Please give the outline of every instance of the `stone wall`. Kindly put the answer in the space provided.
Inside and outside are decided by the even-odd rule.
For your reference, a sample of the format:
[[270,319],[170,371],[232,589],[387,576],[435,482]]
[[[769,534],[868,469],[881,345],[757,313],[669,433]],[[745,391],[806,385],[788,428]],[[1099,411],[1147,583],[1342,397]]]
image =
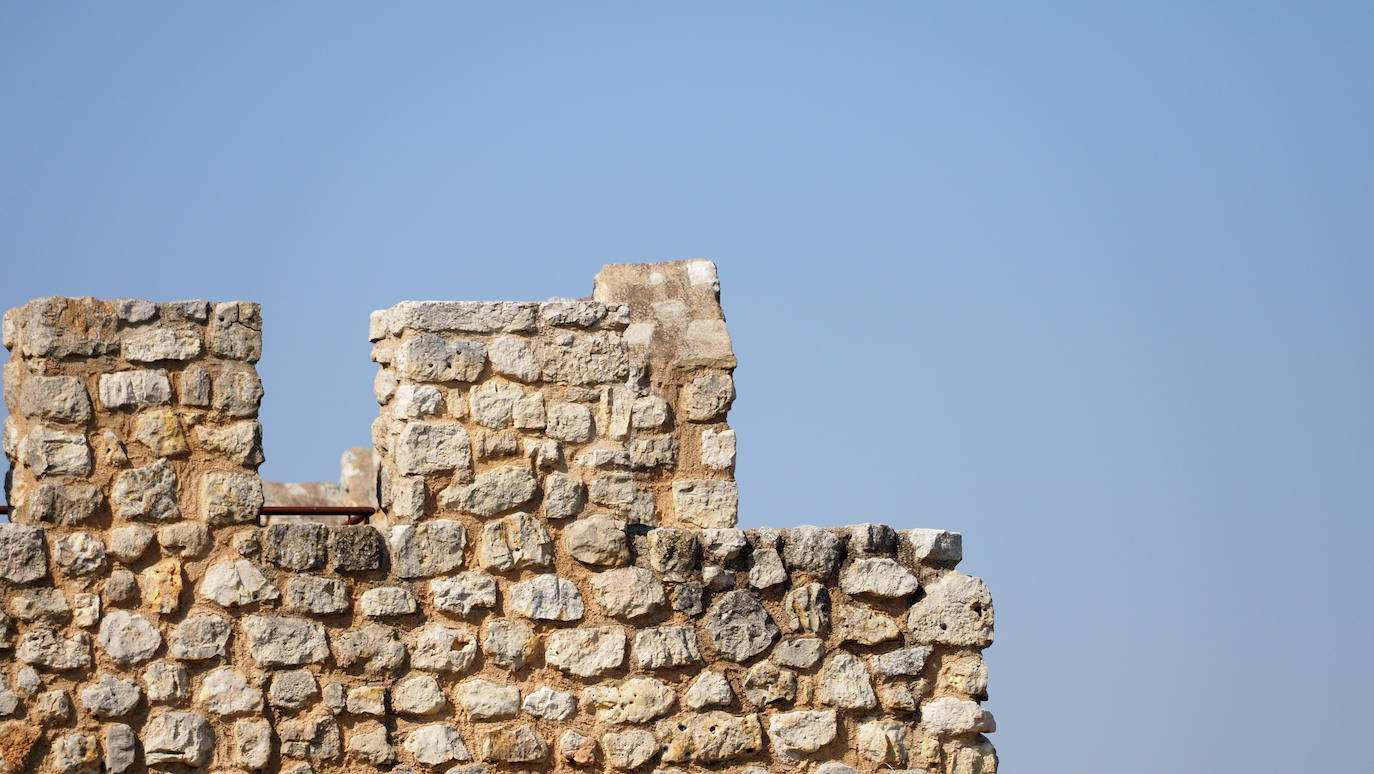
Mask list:
[[40,299],[5,315],[6,452],[14,467],[14,525],[0,526],[0,661],[0,771],[135,772],[151,769],[318,772],[820,772],[908,770],[957,774],[995,773],[982,651],[992,640],[992,606],[983,582],[956,571],[962,545],[958,534],[864,524],[847,528],[735,529],[734,434],[726,425],[735,361],[720,310],[714,265],[695,261],[606,267],[591,299],[532,303],[406,302],[372,316],[382,506],[372,525],[259,524],[261,433],[255,418],[261,388],[252,365],[261,350],[258,308],[253,304]]

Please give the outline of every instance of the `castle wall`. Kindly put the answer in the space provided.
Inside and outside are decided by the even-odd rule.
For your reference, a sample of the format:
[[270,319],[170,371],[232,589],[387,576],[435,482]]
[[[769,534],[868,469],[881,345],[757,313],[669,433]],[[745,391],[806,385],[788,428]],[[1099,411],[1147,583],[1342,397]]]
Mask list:
[[40,299],[5,315],[6,452],[14,467],[14,525],[0,526],[0,657],[8,661],[0,694],[0,771],[131,772],[153,769],[319,772],[820,772],[907,770],[967,774],[995,772],[981,650],[992,641],[992,605],[983,582],[955,570],[963,549],[958,534],[864,524],[847,528],[739,529],[729,411],[735,362],[720,310],[714,265],[695,261],[606,267],[591,299],[528,303],[406,302],[372,315],[382,507],[371,526],[259,525],[261,432],[256,422],[261,323],[255,305]]

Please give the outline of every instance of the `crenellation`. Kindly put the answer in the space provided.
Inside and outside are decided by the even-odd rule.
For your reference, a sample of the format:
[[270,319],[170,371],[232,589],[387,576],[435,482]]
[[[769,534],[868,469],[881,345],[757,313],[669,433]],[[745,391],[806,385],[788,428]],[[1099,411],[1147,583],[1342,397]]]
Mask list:
[[586,772],[766,774],[919,771],[934,774],[995,774],[983,649],[992,643],[993,610],[985,583],[959,572],[961,536],[937,529],[895,530],[885,525],[739,529],[735,431],[729,428],[736,362],[720,308],[717,272],[709,260],[605,267],[590,298],[524,302],[403,302],[370,317],[378,411],[373,445],[346,458],[347,473],[329,496],[380,506],[369,525],[264,521],[262,505],[290,489],[260,482],[262,310],[248,302],[40,299],[5,314],[6,453],[13,467],[13,524],[0,525],[0,657],[16,663],[0,680],[0,771],[234,771],[439,773]]

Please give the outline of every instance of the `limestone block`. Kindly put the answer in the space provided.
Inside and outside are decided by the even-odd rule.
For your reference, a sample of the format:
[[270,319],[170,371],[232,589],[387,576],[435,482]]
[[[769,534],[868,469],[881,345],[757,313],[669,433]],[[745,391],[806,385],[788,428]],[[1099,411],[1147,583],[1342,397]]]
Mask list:
[[156,521],[164,521],[179,518],[180,512],[176,496],[177,478],[169,463],[164,459],[159,459],[150,465],[120,472],[116,477],[111,496],[111,505],[115,516],[127,519],[146,519]]
[[75,532],[64,535],[53,543],[53,562],[61,573],[73,577],[89,575],[100,571],[105,565],[105,551],[103,541],[88,532]]
[[846,568],[841,577],[841,588],[847,593],[853,595],[867,595],[885,598],[901,598],[915,593],[919,586],[916,577],[891,558],[865,558],[854,561]]
[[98,391],[101,404],[108,409],[116,409],[164,404],[170,401],[172,393],[171,386],[165,371],[159,370],[131,370],[107,374],[101,374],[98,381]]
[[769,720],[768,733],[771,744],[782,760],[794,760],[801,754],[814,753],[835,739],[837,732],[837,719],[835,710],[802,710],[772,715]]
[[512,619],[493,619],[488,622],[486,635],[483,641],[483,652],[490,661],[498,666],[508,669],[519,669],[531,661],[537,651],[539,640],[532,627],[523,622]]
[[408,634],[411,642],[411,665],[419,669],[450,673],[461,673],[471,667],[476,657],[477,649],[477,634],[469,627],[449,627],[437,622],[430,622]]
[[472,464],[471,443],[467,432],[461,425],[426,422],[408,422],[395,441],[394,458],[399,472],[403,475],[419,475],[457,470],[469,470]]
[[526,696],[522,704],[522,708],[527,714],[540,719],[554,721],[568,720],[575,713],[577,704],[575,697],[571,694],[555,690],[547,686],[542,686]]
[[995,722],[991,714],[976,702],[952,697],[941,697],[921,705],[921,724],[927,732],[939,736],[960,736],[995,731]]
[[552,541],[547,529],[541,521],[527,513],[518,512],[485,525],[478,546],[478,560],[483,569],[491,571],[504,571],[520,568],[545,568],[552,562]]
[[115,610],[108,613],[101,622],[98,638],[101,647],[110,659],[116,663],[124,666],[140,663],[151,658],[162,644],[162,637],[158,629],[140,614],[119,610]]
[[260,306],[252,302],[236,301],[214,304],[209,320],[208,331],[209,350],[216,355],[231,359],[255,362],[260,358],[262,350],[261,330],[262,326]]
[[320,569],[325,565],[328,530],[323,524],[286,524],[268,526],[264,532],[263,557],[267,562],[284,569],[302,571]]
[[194,328],[179,326],[170,328],[147,328],[124,334],[121,344],[121,351],[125,359],[133,363],[150,363],[169,360],[174,361],[190,360],[200,354],[202,347],[200,337]]
[[359,629],[352,629],[337,633],[330,638],[335,661],[339,666],[347,668],[362,662],[364,672],[368,674],[390,674],[401,668],[406,660],[406,649],[398,639],[395,629],[377,624],[370,624]]
[[435,766],[451,762],[470,760],[471,756],[457,730],[445,724],[436,723],[417,727],[409,732],[403,747],[418,763],[429,766]]
[[926,589],[926,595],[911,607],[907,619],[907,627],[916,642],[959,646],[986,647],[992,643],[994,615],[991,598],[985,583],[980,579],[951,570]]
[[79,424],[83,424],[91,417],[91,402],[85,388],[77,378],[69,376],[51,376],[31,375],[24,379],[19,404],[19,413],[27,417]]
[[130,726],[120,723],[112,723],[105,726],[102,733],[105,771],[111,774],[123,774],[131,769],[137,761],[137,741],[133,730]]
[[19,455],[21,462],[37,476],[85,476],[90,473],[92,456],[90,447],[84,434],[41,425],[31,430],[20,442]]
[[662,759],[665,763],[690,762],[711,764],[751,757],[763,749],[763,732],[757,716],[753,714],[737,716],[717,710],[659,723],[657,729],[664,742]]
[[466,534],[461,523],[446,519],[439,519],[415,525],[397,525],[392,527],[389,542],[392,572],[397,577],[407,579],[428,577],[445,573],[460,568],[463,563],[463,553],[466,543]]
[[727,412],[735,397],[735,390],[732,378],[727,373],[711,372],[696,377],[683,388],[681,411],[688,420],[695,422],[707,422],[716,420]]
[[350,602],[348,586],[338,579],[309,575],[293,575],[286,582],[284,604],[288,611],[321,615],[330,615],[342,612],[349,608]]
[[44,531],[40,528],[17,524],[0,524],[0,578],[12,584],[28,584],[48,576],[47,556],[45,546]]
[[148,664],[143,673],[143,683],[148,700],[154,703],[176,703],[186,698],[189,694],[189,677],[184,667],[179,664],[164,661]]
[[741,590],[721,594],[712,604],[703,623],[703,634],[721,656],[736,662],[743,662],[769,648],[779,633],[778,627],[753,593]]
[[510,588],[507,609],[522,616],[538,620],[569,621],[579,620],[583,617],[584,607],[582,596],[572,582],[552,574],[545,574],[514,584]]
[[602,566],[620,566],[628,563],[630,556],[624,521],[602,516],[590,516],[570,523],[562,532],[565,550],[574,558],[588,564]]
[[136,682],[120,679],[108,674],[102,674],[96,681],[83,688],[79,694],[80,702],[87,712],[99,719],[110,719],[123,717],[131,713],[141,697],[141,690]]
[[391,707],[396,712],[407,715],[428,715],[438,712],[447,706],[447,702],[437,681],[433,676],[426,674],[413,674],[398,681],[391,689]]
[[520,707],[520,696],[518,687],[514,685],[501,684],[478,678],[467,681],[458,685],[455,691],[455,701],[468,717],[475,720],[487,720],[511,717],[516,715]]
[[727,679],[718,671],[702,671],[690,685],[683,697],[683,703],[690,709],[699,710],[705,707],[729,705],[734,699],[734,693]]
[[481,732],[481,757],[485,760],[493,762],[518,763],[526,763],[544,760],[548,753],[547,745],[537,732],[533,726],[526,724],[513,727],[503,727]]
[[252,657],[260,666],[295,666],[323,661],[329,654],[325,630],[320,624],[302,619],[278,616],[249,615],[239,623]]
[[408,588],[389,586],[370,589],[363,593],[359,600],[359,610],[368,617],[391,617],[411,614],[417,611],[417,603],[413,594]]
[[624,661],[627,639],[623,628],[602,626],[559,630],[549,633],[545,647],[544,660],[549,665],[583,678],[597,677],[619,668]]
[[182,622],[176,625],[169,638],[169,655],[173,658],[185,661],[202,661],[226,656],[227,645],[232,628],[230,622],[223,617],[210,613],[196,613],[189,616]]
[[453,578],[441,578],[430,581],[430,589],[435,609],[465,617],[469,616],[474,610],[494,608],[497,601],[497,585],[492,577],[479,571],[467,571]]
[[230,667],[222,667],[209,672],[203,680],[196,698],[197,703],[213,715],[222,717],[257,713],[261,712],[263,705],[261,690],[250,682],[242,672]]
[[631,723],[644,723],[667,714],[675,702],[675,693],[670,686],[654,678],[638,677],[625,680],[617,685],[611,684],[592,686],[584,689],[581,701],[582,709],[599,721],[614,724]]
[[206,572],[196,592],[201,598],[213,601],[225,607],[237,607],[257,602],[277,599],[281,595],[254,564],[244,558],[233,562],[223,562],[212,565]]
[[641,669],[653,669],[674,668],[701,662],[694,628],[689,626],[663,626],[639,631],[635,637],[633,649],[636,666]]
[[797,681],[796,674],[790,670],[780,667],[772,661],[759,661],[749,669],[744,682],[744,692],[747,699],[756,706],[762,708],[775,703],[791,703],[797,692]]
[[610,768],[622,770],[634,769],[645,764],[659,752],[661,746],[658,739],[653,733],[643,730],[632,730],[621,732],[611,732],[603,734],[601,738],[601,745],[604,752],[606,763]]
[[834,653],[827,659],[818,676],[817,700],[822,704],[851,710],[874,708],[877,704],[871,678],[863,662],[853,655],[843,651]]
[[537,489],[537,482],[533,474],[526,467],[504,466],[477,475],[472,484],[463,486],[455,485],[444,490],[439,498],[441,508],[460,511],[486,517],[521,506],[533,497]]
[[694,527],[707,528],[720,528],[731,527],[737,522],[738,490],[734,481],[713,479],[680,479],[673,482],[672,489],[675,515],[681,521]]
[[264,503],[264,498],[261,481],[256,474],[210,472],[203,475],[200,494],[202,506],[207,523],[219,525],[256,522]]
[[605,571],[592,576],[590,582],[596,602],[610,615],[626,620],[650,614],[662,608],[666,603],[666,594],[662,584],[652,571],[637,566]]
[[152,716],[143,729],[142,740],[145,760],[149,765],[174,764],[189,766],[203,766],[208,763],[214,748],[214,735],[209,723],[204,717],[194,712],[176,711],[166,711]]

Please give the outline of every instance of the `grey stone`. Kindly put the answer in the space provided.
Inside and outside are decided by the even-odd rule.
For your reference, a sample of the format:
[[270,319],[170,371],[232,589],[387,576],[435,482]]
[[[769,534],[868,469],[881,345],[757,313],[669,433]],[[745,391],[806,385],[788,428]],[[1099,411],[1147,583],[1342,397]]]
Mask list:
[[830,578],[841,561],[842,555],[842,541],[835,535],[827,530],[818,527],[804,526],[783,531],[783,559],[789,569],[808,574],[821,582]]
[[587,328],[593,326],[606,316],[607,308],[604,303],[575,299],[566,299],[556,298],[539,304],[539,318],[541,323],[548,326],[573,326]]
[[111,571],[102,588],[102,593],[106,604],[112,606],[136,606],[139,602],[140,590],[135,575],[129,570],[122,568],[117,568]]
[[189,679],[185,668],[179,664],[163,661],[148,664],[143,673],[143,683],[149,702],[176,703],[189,696]]
[[920,675],[932,651],[932,646],[913,646],[898,649],[887,653],[877,655],[872,658],[872,667],[880,674],[890,677],[902,675]]
[[828,592],[822,584],[813,582],[792,588],[784,596],[782,603],[782,624],[789,631],[816,634],[822,633],[830,626],[830,601]]
[[480,375],[487,359],[486,350],[482,344],[474,341],[447,339],[443,337],[426,333],[408,339],[396,348],[393,363],[398,372],[406,378],[419,382],[475,382]]
[[636,666],[641,669],[655,669],[674,668],[701,662],[694,628],[689,626],[663,626],[642,630],[636,633],[634,644],[634,654]]
[[7,607],[9,614],[18,620],[26,622],[41,621],[47,623],[59,623],[70,618],[71,611],[64,593],[58,589],[36,588],[34,589],[21,589],[13,592],[8,600]]
[[30,375],[24,380],[19,403],[19,413],[28,417],[75,423],[85,423],[91,416],[91,401],[81,381],[72,376],[52,376]]
[[260,358],[262,350],[262,339],[261,334],[262,322],[259,304],[243,301],[214,303],[208,323],[208,341],[210,352],[225,358],[254,362]]
[[525,392],[517,385],[494,381],[488,381],[474,388],[468,396],[472,419],[478,424],[493,429],[502,429],[512,425],[516,406],[523,398]]
[[115,314],[121,321],[131,324],[135,324],[147,321],[156,317],[158,313],[157,305],[146,300],[130,298],[113,299],[110,303],[114,310]]
[[120,722],[104,726],[102,743],[104,754],[105,771],[109,774],[123,774],[133,767],[137,759],[137,739],[131,727]]
[[295,666],[323,661],[329,654],[325,631],[318,623],[302,619],[276,616],[252,615],[244,618],[240,625],[252,657],[260,666]]
[[735,389],[730,375],[722,373],[709,373],[698,376],[683,388],[681,408],[687,419],[694,422],[704,422],[713,421],[727,412],[735,396]]
[[157,540],[164,553],[189,558],[197,558],[204,555],[211,546],[209,531],[205,525],[197,522],[179,522],[160,526],[157,531]]
[[150,465],[121,472],[116,477],[111,496],[111,506],[115,516],[126,519],[144,519],[156,521],[165,521],[181,517],[176,495],[177,478],[169,463],[164,459],[159,459]]
[[531,347],[527,341],[521,338],[510,336],[500,336],[489,342],[487,352],[494,372],[524,382],[533,382],[539,379],[541,372],[540,366]]
[[461,673],[470,668],[475,661],[477,650],[477,637],[475,632],[467,627],[457,628],[445,626],[436,622],[430,622],[414,630],[408,635],[411,639],[411,663],[415,668],[448,673]]
[[621,566],[627,564],[630,558],[625,522],[603,516],[590,516],[570,523],[562,532],[564,546],[568,553],[580,562],[600,566]]
[[49,629],[32,629],[21,636],[15,651],[15,656],[20,662],[43,667],[56,671],[64,671],[82,668],[89,665],[91,660],[89,636],[83,632],[77,632],[68,637],[64,637]]
[[396,754],[389,742],[387,728],[378,721],[366,721],[355,726],[347,735],[346,749],[367,763],[377,767],[396,762]]
[[657,468],[672,468],[676,466],[677,456],[677,440],[670,436],[660,436],[649,438],[640,438],[632,440],[629,447],[629,466],[635,470],[649,470]]
[[620,335],[614,332],[603,332],[580,334],[565,332],[537,342],[536,347],[545,381],[563,384],[586,385],[618,381],[627,376],[629,369],[626,347]]
[[609,732],[602,735],[601,740],[607,766],[613,769],[628,770],[642,766],[659,753],[661,745],[654,733],[644,730],[631,730],[623,732]]
[[287,757],[312,760],[334,760],[342,754],[342,739],[339,726],[333,717],[326,715],[317,715],[312,717],[283,721],[278,724],[278,730],[281,740],[281,754]]
[[86,522],[95,514],[103,499],[100,490],[93,486],[82,484],[59,485],[44,483],[37,486],[31,495],[26,497],[22,507],[29,520],[67,526],[75,526]]
[[391,706],[394,711],[406,715],[428,715],[439,711],[445,707],[447,703],[436,679],[429,674],[413,674],[397,681],[391,689]]
[[921,705],[921,723],[927,733],[942,737],[967,735],[995,731],[995,722],[991,714],[976,702],[952,697],[941,697]]
[[72,702],[65,692],[60,690],[50,690],[39,693],[34,699],[29,709],[29,715],[30,719],[40,724],[49,725],[65,724],[71,719],[73,712]]
[[29,432],[20,443],[19,455],[21,462],[37,476],[87,476],[91,470],[91,450],[84,433],[67,431],[40,425]]
[[318,684],[313,674],[308,670],[303,668],[273,672],[268,689],[268,699],[273,707],[295,711],[313,704],[320,694]]
[[170,401],[172,395],[170,382],[165,371],[159,370],[131,370],[107,374],[101,374],[99,378],[98,391],[102,405],[108,409],[113,409],[164,404]]
[[719,430],[703,429],[700,435],[700,457],[702,462],[706,467],[717,470],[727,471],[733,468],[736,460],[737,440],[735,431],[730,429]]
[[573,716],[576,711],[576,698],[571,694],[555,690],[547,686],[542,686],[526,696],[522,704],[522,708],[527,714],[540,719],[554,721],[565,720]]
[[162,637],[157,628],[141,615],[120,610],[115,610],[106,614],[100,625],[98,639],[102,648],[115,663],[122,665],[136,664],[150,659],[162,644]]
[[512,717],[517,713],[520,706],[520,699],[518,687],[514,685],[499,684],[483,679],[472,679],[458,685],[455,691],[455,701],[471,720],[485,720]]
[[853,595],[867,595],[888,598],[898,598],[912,595],[920,587],[917,578],[891,558],[862,558],[851,563],[841,575],[841,588],[847,593]]
[[590,411],[586,406],[573,403],[555,403],[547,408],[547,423],[545,429],[546,435],[561,441],[573,443],[584,443],[593,439],[593,425]]
[[537,650],[538,640],[533,628],[523,622],[512,619],[493,619],[488,622],[486,635],[483,644],[483,652],[492,663],[506,669],[519,669],[532,660]]
[[703,764],[713,764],[756,756],[763,748],[762,729],[755,714],[736,716],[723,712],[713,711],[658,723],[657,730],[664,743],[663,762],[668,763],[691,761]]
[[53,562],[63,574],[70,576],[86,576],[97,572],[105,566],[105,551],[103,541],[89,533],[83,532],[68,533],[56,541],[53,546]]
[[102,674],[97,681],[82,689],[79,695],[80,701],[84,708],[96,718],[107,719],[122,717],[132,712],[141,697],[141,692],[136,682],[118,679],[108,674]]
[[772,659],[782,665],[805,669],[814,665],[825,650],[823,641],[814,637],[804,637],[779,643],[774,649],[771,655]]
[[626,512],[634,505],[637,492],[636,482],[632,474],[627,472],[613,472],[594,477],[589,487],[589,499],[593,502],[620,512]]
[[404,749],[412,755],[418,763],[428,766],[435,766],[454,761],[468,761],[471,756],[457,730],[448,725],[436,723],[417,727],[410,731],[403,745]]
[[236,607],[279,598],[280,594],[252,562],[244,559],[231,562],[223,562],[212,565],[206,572],[197,590],[198,596],[226,607]]
[[201,504],[207,523],[219,525],[257,522],[264,501],[261,479],[255,474],[210,472],[203,475],[201,489]]
[[569,621],[580,620],[585,612],[582,596],[572,582],[552,574],[544,574],[510,586],[507,608],[511,611],[526,617],[538,620]]
[[406,661],[406,649],[398,639],[395,629],[377,624],[370,624],[360,629],[353,629],[334,635],[332,639],[335,662],[345,669],[361,661],[365,673],[374,674],[388,674],[400,669]]
[[435,609],[465,617],[471,614],[474,610],[494,608],[497,600],[497,587],[493,578],[479,571],[467,571],[453,578],[434,579],[429,583]]
[[366,525],[330,527],[328,535],[328,552],[330,564],[337,572],[360,572],[381,569],[385,548],[385,542],[376,528]]
[[581,512],[586,502],[586,488],[582,481],[563,473],[551,473],[545,477],[543,486],[544,492],[543,503],[545,517],[551,519],[560,519],[572,517]]
[[167,711],[151,717],[143,729],[144,760],[150,766],[162,764],[179,764],[189,766],[203,766],[208,763],[214,748],[214,735],[209,723],[204,717],[194,712]]
[[737,521],[738,489],[734,481],[713,479],[678,479],[673,482],[672,488],[674,511],[678,520],[695,527],[706,528],[721,528],[733,526]]
[[252,466],[259,464],[264,460],[262,449],[262,426],[257,420],[242,420],[219,427],[203,426],[195,428],[194,435],[199,446],[205,451],[213,453],[239,465]]
[[255,417],[264,393],[260,378],[253,369],[225,371],[215,378],[213,384],[213,405],[216,411],[230,417]]
[[924,597],[911,606],[906,624],[915,642],[970,647],[985,647],[991,644],[993,637],[994,614],[990,593],[982,580],[952,570],[926,588]]
[[761,708],[774,703],[789,703],[795,698],[797,690],[797,679],[795,673],[790,670],[779,667],[773,661],[759,661],[749,669],[744,682],[744,693],[750,702]]
[[[512,423],[517,429],[536,430],[543,430],[547,425],[547,415],[544,400],[542,393],[532,393],[521,397],[512,405]],[[553,448],[557,449],[558,445],[550,441]]]
[[572,730],[567,730],[560,735],[558,743],[559,758],[563,760],[578,766],[590,766],[596,762],[599,747],[596,739]]
[[552,562],[552,543],[548,532],[541,521],[526,513],[518,512],[484,526],[478,549],[478,560],[484,569],[502,571],[518,568],[544,568]]
[[121,345],[121,350],[124,358],[133,363],[149,363],[166,360],[179,361],[190,360],[201,353],[201,340],[196,331],[188,327],[173,327],[171,328],[152,328],[129,333],[124,336]]
[[832,654],[823,666],[818,676],[817,699],[822,704],[851,710],[874,708],[877,703],[870,676],[862,661],[847,652],[840,651]]
[[769,588],[787,581],[788,577],[781,558],[777,551],[773,549],[762,549],[752,553],[749,573],[750,585],[759,589]]
[[962,537],[960,533],[936,529],[910,529],[900,531],[899,535],[903,543],[909,546],[913,557],[918,561],[953,565],[962,560]]
[[132,564],[142,557],[151,543],[154,536],[153,531],[146,527],[134,525],[115,528],[108,533],[108,539],[107,552],[118,560],[127,564]]
[[392,405],[395,415],[400,418],[417,419],[441,414],[444,406],[444,396],[438,388],[428,385],[401,385],[396,387]]
[[229,621],[217,615],[209,613],[196,613],[189,616],[174,628],[169,638],[169,655],[175,659],[191,661],[202,661],[225,656],[227,644],[231,631],[231,625]]
[[44,544],[44,531],[37,527],[15,524],[0,524],[0,578],[12,584],[27,584],[48,576],[47,557]]
[[373,313],[377,324],[372,331],[373,340],[389,335],[398,335],[405,330],[440,332],[469,332],[484,333],[517,332],[532,330],[536,324],[537,304],[521,302],[427,301],[404,301],[383,312]]
[[667,402],[661,397],[653,395],[636,398],[633,403],[631,410],[631,424],[635,429],[646,430],[657,430],[667,424],[670,418],[670,408]]
[[696,578],[700,559],[700,548],[694,531],[675,528],[659,528],[648,531],[647,537],[649,566],[666,581],[684,581]]
[[875,610],[857,605],[845,605],[835,608],[833,616],[833,624],[835,632],[841,641],[854,641],[868,646],[899,638],[900,628],[895,619]]
[[443,574],[461,567],[463,563],[463,553],[466,543],[466,534],[461,523],[447,519],[438,519],[415,525],[396,525],[392,527],[389,541],[392,571],[395,576],[406,579],[419,578]]
[[666,604],[666,595],[662,584],[652,571],[637,566],[610,570],[593,575],[590,581],[596,601],[608,614],[618,618],[630,619],[656,612]]
[[450,487],[440,494],[441,507],[458,510],[484,517],[488,517],[517,507],[529,501],[535,494],[537,487],[535,476],[526,467],[502,466],[477,475],[471,485]]
[[753,593],[741,590],[725,592],[713,602],[704,621],[704,631],[707,638],[721,656],[737,662],[743,662],[770,647],[779,633],[778,627]]
[[796,760],[799,755],[816,752],[834,740],[837,733],[837,716],[835,710],[803,710],[776,714],[769,718],[768,733],[771,745],[780,759],[787,761]]
[[902,722],[891,719],[876,719],[861,724],[856,735],[856,746],[861,756],[870,761],[891,766],[905,765],[907,759],[906,740],[908,731]]
[[683,698],[684,703],[689,709],[697,710],[711,706],[724,706],[730,704],[734,699],[734,693],[727,679],[719,672],[706,670],[701,672],[689,687]]
[[245,714],[259,713],[263,707],[261,690],[250,683],[244,674],[230,667],[222,667],[209,672],[203,680],[197,698],[197,703],[207,708],[210,713],[221,717]]
[[182,371],[178,381],[178,400],[182,405],[196,407],[208,407],[211,401],[212,391],[212,382],[209,372],[199,365],[190,365]]
[[466,431],[461,425],[424,422],[411,422],[406,424],[395,442],[394,457],[398,472],[404,475],[420,475],[458,470],[470,470],[472,463],[471,442]]
[[849,551],[853,555],[891,555],[896,551],[898,538],[896,531],[889,526],[875,523],[865,523],[847,526]]
[[53,741],[50,757],[52,764],[52,770],[58,774],[98,774],[101,761],[97,739],[94,735],[81,732],[70,732]]
[[410,614],[415,612],[417,608],[416,598],[408,588],[391,586],[369,589],[360,596],[359,603],[360,611],[365,615],[371,617],[391,617]]
[[270,723],[265,719],[242,719],[235,722],[232,728],[233,758],[238,765],[254,770],[266,768],[271,759],[272,749],[272,731]]
[[667,684],[654,678],[636,677],[625,680],[618,684],[603,684],[584,688],[581,703],[584,711],[599,721],[616,724],[625,723],[644,723],[669,713],[675,701],[675,693]]
[[548,665],[584,678],[601,676],[620,667],[624,662],[627,639],[623,628],[602,626],[559,630],[549,633],[545,647],[544,659]]

